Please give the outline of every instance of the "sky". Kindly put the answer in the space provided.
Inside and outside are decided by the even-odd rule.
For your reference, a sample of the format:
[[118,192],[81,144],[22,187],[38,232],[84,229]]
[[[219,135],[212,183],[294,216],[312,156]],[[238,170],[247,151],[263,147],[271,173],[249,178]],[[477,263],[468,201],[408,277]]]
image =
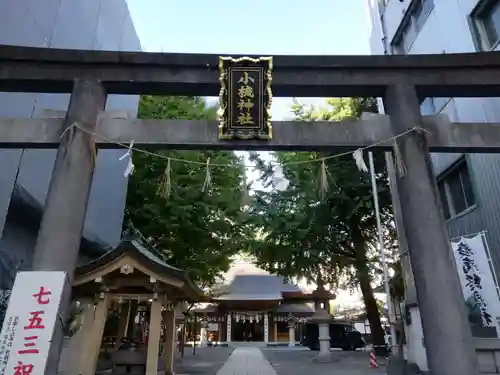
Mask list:
[[[200,53],[242,55],[369,55],[369,19],[367,13],[367,0],[210,0],[127,0],[133,21],[144,51],[149,52],[182,53]],[[292,104],[292,98],[273,98],[272,113],[273,120],[291,119],[290,108]],[[348,292],[340,292],[339,299],[344,305],[360,300],[358,295],[350,296]],[[324,98],[298,98],[301,103],[318,105],[322,105]],[[255,176],[247,175],[250,180],[254,180]]]
[[[127,0],[133,21],[145,52],[204,53],[216,54],[251,55],[361,55],[369,54],[369,26],[365,0],[210,0]],[[273,98],[272,117],[274,121],[290,118],[291,98]],[[325,101],[320,99],[298,99],[301,103],[320,105]]]

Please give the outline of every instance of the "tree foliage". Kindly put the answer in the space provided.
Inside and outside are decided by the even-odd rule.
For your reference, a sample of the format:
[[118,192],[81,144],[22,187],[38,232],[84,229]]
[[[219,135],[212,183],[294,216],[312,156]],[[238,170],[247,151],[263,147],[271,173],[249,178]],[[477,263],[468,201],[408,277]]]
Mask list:
[[[257,154],[252,154],[252,159],[256,161],[262,173],[261,182],[265,188],[256,192],[250,209],[252,222],[256,231],[262,231],[261,237],[251,244],[250,250],[258,260],[258,265],[270,271],[289,277],[299,277],[334,288],[342,286],[359,287],[362,292],[375,344],[384,345],[384,335],[380,322],[380,317],[371,284],[381,271],[378,254],[375,250],[377,241],[376,219],[373,204],[371,181],[367,173],[359,171],[351,155],[335,157],[327,152],[280,152],[274,154],[275,160],[282,170],[289,186],[281,190],[273,189],[277,183],[274,177],[274,168]],[[339,120],[349,117],[359,117],[362,111],[376,111],[375,100],[360,98],[328,99],[329,108],[304,107],[297,102],[292,109],[298,120],[316,121],[321,120]],[[387,182],[383,157],[376,157],[377,181],[382,218],[389,244],[393,245],[393,230],[390,192]],[[321,194],[321,175],[326,177],[329,189]],[[324,163],[309,161],[328,157]]]
[[[183,151],[170,150],[159,152],[164,158],[136,152],[133,156],[135,170],[129,181],[126,216],[151,244],[164,254],[169,264],[184,269],[190,270],[195,280],[205,285],[213,283],[221,273],[227,271],[230,263],[230,257],[239,250],[243,236],[240,205],[241,197],[240,187],[244,180],[244,171],[241,160],[233,152],[213,151]],[[145,119],[215,119],[217,108],[207,107],[200,97],[166,97],[142,96],[139,107],[139,117]],[[208,158],[211,164],[231,165],[231,167],[209,167],[211,186],[207,191],[201,191],[207,176],[205,164]],[[199,165],[171,160],[170,173],[166,173],[168,162],[168,157],[188,161],[197,161]],[[163,184],[168,184],[172,187],[170,196],[159,194]]]

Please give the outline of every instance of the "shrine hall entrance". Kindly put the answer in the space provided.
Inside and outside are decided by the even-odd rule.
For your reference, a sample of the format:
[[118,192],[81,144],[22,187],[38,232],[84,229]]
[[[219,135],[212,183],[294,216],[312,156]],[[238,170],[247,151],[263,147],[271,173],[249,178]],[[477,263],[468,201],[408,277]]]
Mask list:
[[231,335],[232,341],[241,342],[261,342],[265,341],[264,336],[264,318],[254,314],[250,315],[238,313],[233,317],[232,326],[232,331]]

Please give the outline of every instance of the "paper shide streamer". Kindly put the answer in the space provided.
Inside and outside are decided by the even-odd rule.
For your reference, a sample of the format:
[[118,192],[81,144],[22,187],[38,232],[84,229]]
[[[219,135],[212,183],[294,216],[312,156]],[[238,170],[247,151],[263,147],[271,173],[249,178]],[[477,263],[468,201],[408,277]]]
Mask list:
[[353,152],[353,157],[359,170],[364,172],[368,172],[368,168],[364,160],[363,154],[363,150],[361,149],[357,149],[357,150]]
[[132,152],[134,143],[133,139],[129,145],[127,152],[120,157],[119,160],[123,160],[128,157],[128,163],[126,168],[124,172],[124,177],[127,177],[133,174],[134,168],[135,168],[133,163],[132,156]]
[[289,182],[285,177],[283,169],[281,165],[277,165],[272,172],[272,176],[271,179],[273,185],[275,189],[280,190],[284,190],[289,186]]

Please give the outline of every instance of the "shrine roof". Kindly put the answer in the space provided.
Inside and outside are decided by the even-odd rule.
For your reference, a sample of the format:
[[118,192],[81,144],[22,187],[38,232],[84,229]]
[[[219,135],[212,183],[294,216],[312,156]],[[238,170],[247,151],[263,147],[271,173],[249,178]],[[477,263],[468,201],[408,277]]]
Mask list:
[[138,241],[134,240],[124,240],[117,245],[117,246],[98,258],[87,263],[79,266],[75,270],[77,274],[86,274],[105,265],[113,262],[120,257],[125,254],[135,257],[144,261],[150,266],[156,269],[160,267],[165,271],[177,275],[185,274],[185,271],[167,264],[167,263],[148,249]]
[[158,281],[164,278],[176,280],[182,285],[181,289],[192,297],[197,296],[201,298],[204,294],[193,282],[189,276],[189,272],[170,265],[142,243],[135,240],[124,240],[118,246],[96,259],[85,264],[78,266],[75,270],[75,283],[94,274],[103,273],[105,269],[112,265],[117,264],[125,257],[131,258],[141,266],[141,271],[148,271],[160,277]]
[[225,300],[230,301],[228,300],[239,301],[252,301],[250,300],[257,301],[270,300],[274,301],[283,299],[281,293],[270,294],[272,293],[250,294],[239,294],[229,293],[231,294],[222,295],[213,299],[221,301]]
[[228,301],[232,300],[237,301],[250,300],[254,301],[258,300],[262,301],[279,300],[283,300],[283,293],[305,293],[298,286],[291,284],[286,284],[282,276],[267,274],[242,274],[238,275],[235,275],[228,287],[228,292],[219,296],[214,298],[214,300],[224,301]]

